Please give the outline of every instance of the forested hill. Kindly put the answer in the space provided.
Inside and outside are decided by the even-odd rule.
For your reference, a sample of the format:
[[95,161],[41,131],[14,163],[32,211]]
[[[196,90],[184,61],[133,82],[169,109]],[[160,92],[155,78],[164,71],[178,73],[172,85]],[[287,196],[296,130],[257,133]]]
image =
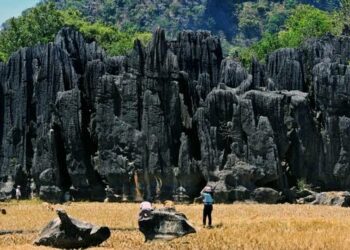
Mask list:
[[88,41],[96,41],[110,55],[126,55],[133,47],[135,39],[140,39],[145,45],[151,38],[150,32],[158,26],[167,31],[167,37],[173,39],[177,33],[185,29],[199,30],[204,28],[220,38],[224,54],[233,56],[240,59],[245,66],[250,65],[252,58],[263,59],[269,53],[277,49],[285,47],[298,47],[304,41],[310,38],[319,37],[327,33],[337,35],[341,34],[344,24],[349,24],[350,0],[283,0],[275,1],[260,0],[256,1],[210,0],[105,0],[42,0],[40,4],[34,8],[25,11],[20,17],[9,20],[3,25],[3,29],[0,33],[0,61],[6,62],[12,53],[23,47],[29,47],[39,43],[52,42],[55,36],[60,29],[68,26],[80,31]]
[[167,30],[169,34],[174,34],[183,29],[204,29],[212,31],[215,34],[224,34],[229,41],[233,38],[237,37],[244,40],[250,40],[253,38],[258,38],[265,32],[275,31],[282,25],[292,9],[298,4],[309,4],[324,10],[333,10],[339,7],[339,0],[259,0],[255,1],[235,0],[78,0],[55,0],[58,7],[63,9],[71,7],[77,8],[80,11],[91,21],[101,20],[125,28],[133,28],[150,31],[159,26]]

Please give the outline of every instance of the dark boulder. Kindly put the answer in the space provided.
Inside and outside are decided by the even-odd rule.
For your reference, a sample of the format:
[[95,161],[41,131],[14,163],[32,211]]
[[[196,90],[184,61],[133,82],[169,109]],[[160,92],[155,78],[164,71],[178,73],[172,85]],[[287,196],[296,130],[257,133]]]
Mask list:
[[315,195],[315,192],[307,189],[302,189],[304,190],[300,190],[296,191],[296,197],[299,198],[303,198],[311,195]]
[[312,194],[310,195],[309,195],[305,197],[297,199],[296,203],[297,202],[299,204],[309,204],[313,203],[316,199],[316,194]]
[[53,168],[49,168],[45,170],[39,175],[39,178],[41,185],[46,186],[50,185],[54,185],[56,181],[56,175]]
[[276,204],[281,198],[279,192],[271,188],[266,188],[262,187],[254,190],[251,194],[251,199],[257,202],[261,203],[272,204]]
[[238,186],[234,188],[233,188],[231,192],[231,196],[232,194],[234,198],[234,201],[244,201],[249,199],[250,193],[249,189],[243,186]]
[[14,190],[15,184],[14,180],[10,177],[11,178],[7,178],[6,182],[0,182],[0,192],[2,199],[6,200],[9,199],[13,198],[14,192],[13,194]]
[[53,185],[51,186],[41,186],[39,191],[39,195],[40,199],[54,203],[58,203],[62,202],[63,197],[63,193],[61,189],[58,187]]
[[169,240],[189,234],[196,233],[195,229],[188,221],[185,215],[181,213],[179,213],[172,209],[160,209],[162,210],[145,211],[141,212],[140,217],[138,221],[140,230],[144,235],[146,241],[150,240],[161,239]]
[[59,217],[51,221],[46,227],[42,229],[37,240],[35,240],[34,244],[44,246],[59,248],[69,249],[82,248],[86,248],[100,245],[100,244],[108,239],[111,235],[110,231],[108,227],[101,227],[69,217],[65,211],[61,210],[56,210]]
[[0,202],[4,202],[8,199],[6,195],[4,193],[0,193]]

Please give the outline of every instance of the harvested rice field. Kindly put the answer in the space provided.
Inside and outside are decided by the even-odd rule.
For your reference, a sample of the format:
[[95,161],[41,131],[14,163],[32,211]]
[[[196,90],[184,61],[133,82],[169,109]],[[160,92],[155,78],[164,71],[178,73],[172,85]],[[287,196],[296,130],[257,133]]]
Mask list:
[[[298,205],[265,205],[249,204],[215,205],[213,213],[213,229],[202,228],[201,222],[202,210],[202,205],[177,205],[176,209],[186,215],[191,223],[196,227],[198,233],[189,235],[170,241],[162,241],[144,242],[144,237],[138,229],[137,220],[139,205],[130,203],[97,203],[80,202],[67,205],[58,205],[54,208],[64,208],[70,216],[95,224],[108,226],[113,229],[111,237],[99,247],[94,249],[199,249],[342,249],[350,249],[350,209],[337,207]],[[21,201],[19,202],[0,203],[0,208],[6,209],[7,215],[0,214],[0,230],[24,230],[23,234],[14,234],[0,235],[0,249],[50,249],[43,247],[36,247],[32,243],[36,238],[40,229],[56,216],[55,212],[50,210],[45,203],[38,201]],[[161,207],[161,204],[155,204],[155,207]]]

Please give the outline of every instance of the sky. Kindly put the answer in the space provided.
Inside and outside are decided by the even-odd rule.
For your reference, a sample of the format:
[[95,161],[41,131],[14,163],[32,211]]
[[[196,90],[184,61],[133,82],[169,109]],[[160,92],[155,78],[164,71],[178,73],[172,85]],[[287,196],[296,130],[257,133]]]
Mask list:
[[24,10],[31,7],[35,6],[40,0],[0,0],[0,25],[5,21],[10,18],[19,16],[22,12]]

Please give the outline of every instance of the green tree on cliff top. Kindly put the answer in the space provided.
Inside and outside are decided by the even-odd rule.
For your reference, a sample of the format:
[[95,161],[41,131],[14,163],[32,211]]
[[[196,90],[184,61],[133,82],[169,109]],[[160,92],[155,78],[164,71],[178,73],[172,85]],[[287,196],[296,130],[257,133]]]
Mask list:
[[111,55],[118,55],[125,54],[132,49],[133,45],[135,39],[139,39],[146,44],[151,38],[151,34],[146,32],[128,31],[121,31],[117,28],[100,22],[91,23],[86,20],[79,11],[73,9],[61,10],[57,10],[53,3],[47,3],[38,6],[27,11],[20,17],[11,19],[4,24],[4,28],[0,33],[0,60],[7,61],[11,54],[20,48],[32,46],[39,43],[44,44],[53,41],[55,36],[60,29],[66,26],[73,27],[81,32],[87,39],[96,41]]

